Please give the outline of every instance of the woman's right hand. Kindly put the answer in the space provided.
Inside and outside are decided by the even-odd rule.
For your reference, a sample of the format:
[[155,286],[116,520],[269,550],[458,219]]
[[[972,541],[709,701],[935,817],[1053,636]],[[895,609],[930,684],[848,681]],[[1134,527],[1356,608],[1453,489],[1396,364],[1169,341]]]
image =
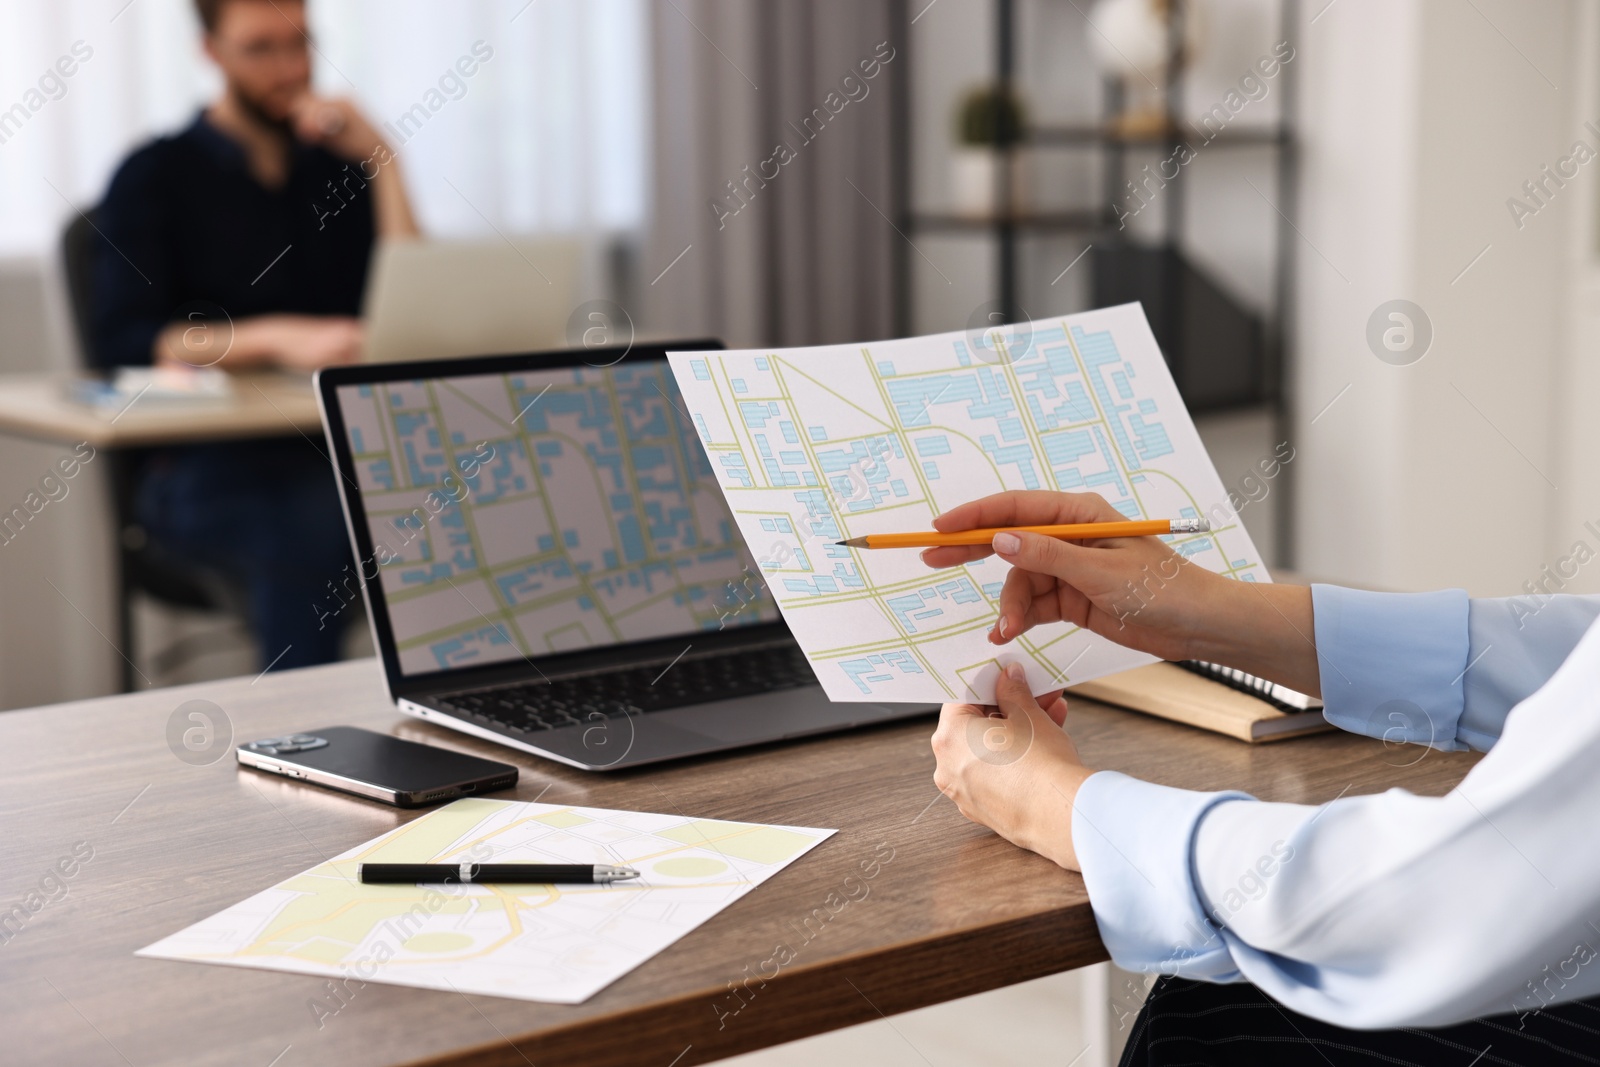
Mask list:
[[[1320,693],[1320,667],[1314,644],[1313,600],[1306,586],[1232,580],[1189,561],[1155,536],[1067,541],[1019,531],[998,533],[990,546],[930,548],[921,553],[923,561],[934,568],[952,567],[994,554],[1012,565],[1001,590],[998,619],[988,638],[996,645],[1007,643],[1036,626],[1064,620],[1130,648],[1170,660],[1199,659],[1230,665],[1314,696]],[[1098,495],[1040,491],[1008,491],[962,505],[933,520],[939,532],[1119,520],[1127,518]]]
[[[922,561],[935,568],[951,567],[995,554],[1012,565],[1000,595],[999,617],[988,638],[995,644],[1005,644],[1038,625],[1066,621],[1129,647],[1167,659],[1195,658],[1206,631],[1215,618],[1217,601],[1227,596],[1234,583],[1188,561],[1157,537],[1125,537],[1070,541],[1020,531],[996,535],[991,546],[929,548],[922,553]],[[1008,491],[962,505],[933,520],[940,533],[980,528],[1114,521],[1127,519],[1099,495],[1040,491]]]

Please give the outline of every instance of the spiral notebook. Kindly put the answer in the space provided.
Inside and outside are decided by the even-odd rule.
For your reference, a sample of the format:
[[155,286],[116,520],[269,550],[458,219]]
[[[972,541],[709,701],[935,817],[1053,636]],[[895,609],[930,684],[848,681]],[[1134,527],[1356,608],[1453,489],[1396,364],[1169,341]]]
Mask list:
[[1069,693],[1224,734],[1252,743],[1302,735],[1333,728],[1323,717],[1321,700],[1236,669],[1199,661],[1154,663],[1072,686]]
[[1323,705],[1321,700],[1240,670],[1205,661],[1189,660],[1176,664],[1185,669],[1261,699],[1284,712],[1301,712],[1321,709]]

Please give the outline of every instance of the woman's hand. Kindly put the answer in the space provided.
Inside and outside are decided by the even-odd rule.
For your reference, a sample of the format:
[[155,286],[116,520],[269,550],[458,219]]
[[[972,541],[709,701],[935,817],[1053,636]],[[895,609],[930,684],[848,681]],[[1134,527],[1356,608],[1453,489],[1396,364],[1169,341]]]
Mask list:
[[1072,838],[1072,805],[1079,786],[1092,772],[1082,764],[1071,740],[1062,728],[1068,707],[1058,691],[1038,701],[1030,693],[1020,664],[1011,664],[997,683],[997,708],[955,703],[945,705],[931,743],[937,760],[934,781],[968,819],[983,824],[1015,844],[1038,853],[1069,870],[1079,870]]
[[[1001,591],[999,616],[989,639],[997,645],[1011,641],[1036,625],[1067,621],[1129,647],[1168,659],[1195,658],[1196,639],[1205,630],[1217,600],[1227,595],[1230,581],[1190,563],[1156,537],[1112,538],[1070,542],[1033,533],[998,533],[991,546],[931,548],[921,554],[925,564],[941,569],[996,554],[1013,566]],[[1011,491],[987,497],[952,509],[934,520],[934,528],[944,533],[976,528],[1116,521],[1126,518],[1099,495],[1038,491]]]
[[[1133,649],[1170,660],[1201,659],[1235,667],[1314,696],[1321,693],[1310,588],[1303,586],[1233,580],[1190,562],[1156,537],[1107,538],[1074,542],[1023,532],[1001,532],[989,546],[931,548],[922,552],[923,561],[934,568],[952,567],[994,554],[1012,565],[1001,590],[998,617],[988,639],[1002,645],[1038,625],[1066,621]],[[933,520],[941,533],[968,529],[1124,520],[1124,516],[1098,495],[1012,490],[962,505]]]

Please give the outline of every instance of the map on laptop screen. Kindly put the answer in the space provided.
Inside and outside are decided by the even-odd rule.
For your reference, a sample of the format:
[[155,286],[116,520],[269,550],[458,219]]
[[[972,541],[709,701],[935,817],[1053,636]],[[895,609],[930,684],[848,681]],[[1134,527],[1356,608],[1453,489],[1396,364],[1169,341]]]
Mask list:
[[361,568],[379,575],[403,673],[411,675],[768,621],[777,617],[686,416],[664,361],[342,386],[338,398],[374,549]]

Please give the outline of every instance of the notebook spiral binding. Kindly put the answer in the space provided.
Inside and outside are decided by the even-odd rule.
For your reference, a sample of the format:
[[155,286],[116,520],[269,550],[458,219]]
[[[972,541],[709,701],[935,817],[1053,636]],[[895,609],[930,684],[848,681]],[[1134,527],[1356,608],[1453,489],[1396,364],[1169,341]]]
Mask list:
[[1176,662],[1180,667],[1256,697],[1285,712],[1301,712],[1322,707],[1322,701],[1244,671],[1205,661],[1188,660]]

